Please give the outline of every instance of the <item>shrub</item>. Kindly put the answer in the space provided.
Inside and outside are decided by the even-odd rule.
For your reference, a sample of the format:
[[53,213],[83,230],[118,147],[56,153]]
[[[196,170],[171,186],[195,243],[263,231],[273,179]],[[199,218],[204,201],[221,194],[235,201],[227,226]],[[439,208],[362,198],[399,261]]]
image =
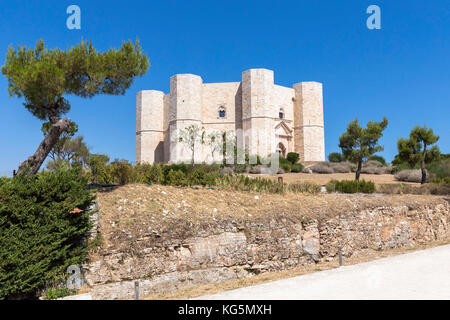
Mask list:
[[[414,168],[406,162],[396,162],[395,166],[393,166],[392,171],[393,175],[394,174],[403,170],[410,170]],[[394,165],[394,160],[393,163]]]
[[[225,175],[233,175],[234,172],[232,168],[228,167],[225,167],[220,170],[220,174]],[[251,173],[251,170],[250,171]]]
[[349,173],[351,172],[350,163],[348,162],[341,162],[339,163],[330,163],[330,167],[332,168],[334,173]]
[[450,159],[444,159],[444,160],[432,162],[426,166],[427,170],[434,176],[432,177],[441,178],[450,177]]
[[[85,233],[90,229],[90,215],[86,212],[94,197],[87,189],[87,176],[81,176],[79,169],[59,169],[55,172],[49,171],[27,177],[20,175],[13,178],[0,178],[0,299],[13,298],[19,296],[35,296],[45,287],[64,280],[67,267],[71,265],[79,265],[85,260],[87,252],[87,244],[83,241]],[[75,208],[82,209],[83,213],[69,213]]]
[[250,168],[245,164],[236,164],[233,168],[233,172],[238,173],[246,173],[250,172]]
[[377,186],[377,191],[381,193],[390,194],[419,194],[419,195],[423,194],[444,195],[450,195],[450,185],[446,184],[432,183],[427,184],[418,186],[414,185],[406,184],[385,184]]
[[46,300],[54,300],[67,296],[71,295],[76,294],[76,290],[71,290],[65,287],[50,287],[45,291],[44,296]]
[[307,182],[294,183],[287,185],[287,191],[292,192],[309,193],[316,194],[320,192],[322,187],[312,182],[305,181]]
[[446,184],[450,185],[450,177],[447,177],[443,178],[436,178],[430,179],[430,183],[445,184]]
[[299,154],[294,152],[289,152],[287,155],[286,159],[293,164],[293,165],[297,163],[299,159]]
[[302,172],[302,171],[304,168],[304,166],[300,163],[296,163],[292,165],[291,172],[297,173]]
[[279,158],[279,167],[286,173],[290,172],[292,167],[292,163],[288,160],[281,156]]
[[393,171],[391,167],[383,166],[383,165],[380,161],[376,160],[370,160],[362,164],[362,166],[361,173],[370,174],[389,174]]
[[[420,183],[421,181],[421,170],[419,169],[414,169],[412,170],[403,170],[399,172],[397,172],[394,176],[396,180],[400,181],[411,182],[415,182]],[[427,177],[427,181],[429,180],[429,176],[428,172],[426,173]]]
[[200,185],[205,186],[209,185],[210,186],[215,185],[215,181],[219,176],[219,174],[214,172],[209,173],[200,168],[198,168],[189,173],[187,177],[187,184],[192,186],[193,185]]
[[328,154],[328,160],[331,162],[337,163],[345,161],[345,158],[341,153],[335,152]]
[[254,166],[250,169],[250,173],[255,174],[261,174],[262,170],[264,166],[260,165],[256,165]]
[[354,193],[374,193],[376,189],[375,185],[372,181],[358,180],[360,181],[354,180],[343,180],[339,181],[335,180],[331,180],[326,186],[327,191],[330,192]]
[[186,175],[183,171],[178,169],[175,170],[171,168],[167,175],[166,180],[166,184],[173,186],[186,186],[188,185],[188,181]]
[[104,174],[105,176],[105,167],[107,163],[108,163],[110,159],[107,155],[99,154],[90,154],[88,158],[86,163],[89,168],[90,168],[91,172],[92,182],[102,183],[105,179]]
[[284,163],[280,163],[280,169],[284,170],[283,171],[283,173],[286,173],[291,172],[292,164],[289,162],[282,162]]
[[155,164],[150,167],[148,172],[146,176],[147,177],[147,181],[144,182],[151,183],[160,184],[164,183],[165,178],[163,169],[164,165],[160,164]]
[[362,167],[382,167],[383,165],[382,163],[376,160],[370,160],[368,161],[364,163],[363,163]]
[[330,166],[328,162],[320,162],[322,163],[318,163],[306,168],[304,168],[302,172],[308,173],[309,171],[309,170],[314,173],[327,174],[334,173],[334,171]]
[[383,166],[387,166],[387,162],[386,161],[382,156],[377,155],[373,155],[368,158],[369,161],[373,160],[378,162]]
[[117,160],[117,159],[111,163],[112,174],[114,183],[117,183],[121,185],[125,185],[125,184],[136,181],[132,164],[130,163],[126,160]]

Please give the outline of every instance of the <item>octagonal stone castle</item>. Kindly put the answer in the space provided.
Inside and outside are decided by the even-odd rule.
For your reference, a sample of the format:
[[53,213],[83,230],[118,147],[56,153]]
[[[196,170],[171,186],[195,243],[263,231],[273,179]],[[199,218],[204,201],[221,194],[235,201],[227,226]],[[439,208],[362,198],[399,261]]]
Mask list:
[[[179,132],[189,126],[195,125],[204,130],[205,134],[213,132],[234,132],[237,147],[253,155],[266,156],[277,151],[286,156],[290,151],[300,154],[300,161],[325,161],[324,138],[323,101],[322,84],[317,82],[302,82],[295,84],[290,88],[274,84],[274,72],[266,69],[251,69],[242,73],[242,82],[212,83],[203,83],[202,77],[191,74],[178,74],[170,78],[170,93],[165,94],[161,91],[145,90],[137,93],[136,102],[136,163],[168,162],[172,163],[189,162],[192,156],[191,150],[178,138]],[[197,143],[194,155],[195,163],[221,161],[222,154],[211,155],[211,146]]]

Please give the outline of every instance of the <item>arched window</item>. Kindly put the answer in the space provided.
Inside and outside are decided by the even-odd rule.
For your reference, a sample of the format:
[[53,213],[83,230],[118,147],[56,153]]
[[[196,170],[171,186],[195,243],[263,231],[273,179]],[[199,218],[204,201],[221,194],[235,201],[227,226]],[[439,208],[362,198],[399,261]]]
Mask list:
[[279,118],[282,119],[284,118],[284,112],[283,108],[280,108],[279,114]]
[[219,117],[221,118],[225,118],[226,114],[226,110],[224,106],[221,106],[219,109]]

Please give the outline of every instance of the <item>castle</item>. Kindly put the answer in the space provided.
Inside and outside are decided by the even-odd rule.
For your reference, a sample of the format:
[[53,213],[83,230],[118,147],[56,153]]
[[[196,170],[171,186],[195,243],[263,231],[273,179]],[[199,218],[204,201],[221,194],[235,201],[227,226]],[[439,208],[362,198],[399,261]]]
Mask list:
[[[266,156],[277,151],[285,156],[291,151],[300,154],[300,161],[325,161],[322,83],[315,82],[302,82],[295,84],[290,88],[274,84],[274,72],[266,69],[251,69],[242,73],[242,82],[203,83],[202,77],[191,74],[178,74],[170,78],[170,93],[165,94],[161,91],[145,90],[137,93],[136,102],[136,163],[168,162],[173,163],[191,161],[192,153],[186,144],[179,140],[179,132],[192,125],[202,128],[206,134],[210,132],[234,132],[237,146],[252,155]],[[215,161],[221,161],[222,154],[211,155],[211,145],[196,143],[194,157],[196,163]]]

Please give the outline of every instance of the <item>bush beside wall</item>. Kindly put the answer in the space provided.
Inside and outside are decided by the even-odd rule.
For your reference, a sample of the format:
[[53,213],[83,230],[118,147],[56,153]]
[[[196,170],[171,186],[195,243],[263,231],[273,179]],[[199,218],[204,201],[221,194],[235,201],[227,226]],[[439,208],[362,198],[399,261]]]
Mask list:
[[[80,170],[74,169],[69,170],[61,169],[55,172],[49,171],[28,177],[0,178],[0,299],[20,297],[34,297],[44,288],[64,280],[67,267],[71,265],[80,265],[85,260],[87,252],[87,244],[83,241],[85,233],[90,229],[90,222],[88,209],[94,198],[91,192],[87,190],[88,179],[80,175]],[[75,208],[84,210],[80,213],[69,213]]]

